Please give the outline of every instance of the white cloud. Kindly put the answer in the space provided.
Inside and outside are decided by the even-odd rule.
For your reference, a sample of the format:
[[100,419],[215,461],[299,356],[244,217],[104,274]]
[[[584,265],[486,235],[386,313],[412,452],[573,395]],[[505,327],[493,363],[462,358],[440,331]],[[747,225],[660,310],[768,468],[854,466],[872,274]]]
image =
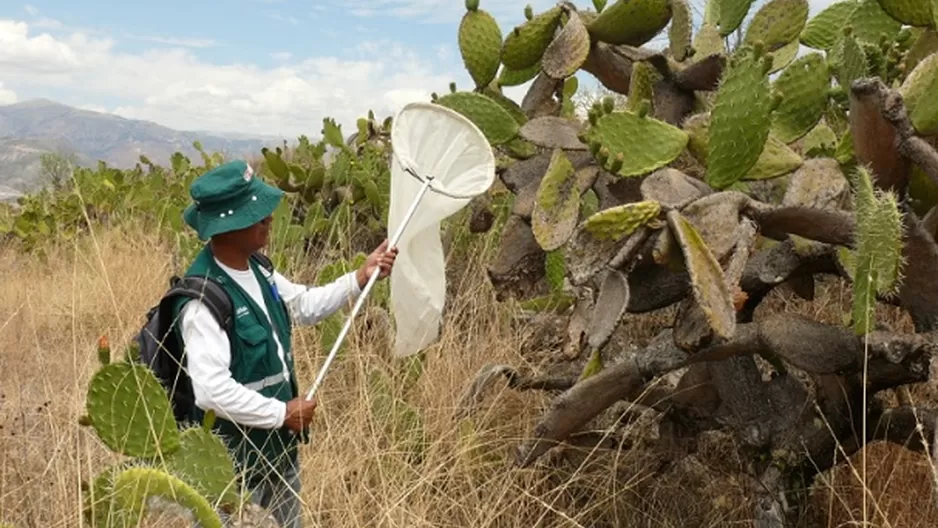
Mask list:
[[375,42],[366,41],[350,51],[350,59],[326,56],[286,57],[279,65],[268,67],[235,62],[215,63],[204,61],[185,48],[157,49],[135,54],[115,51],[112,41],[75,33],[60,37],[34,31],[24,22],[0,20],[0,76],[16,91],[35,93],[37,88],[65,89],[75,97],[105,101],[110,98],[121,101],[114,109],[114,113],[131,118],[146,119],[178,129],[222,130],[246,133],[319,136],[323,117],[334,117],[348,129],[354,127],[355,120],[371,109],[379,116],[392,115],[401,105],[413,100],[429,100],[431,91],[444,92],[452,79],[468,85],[463,71],[447,72],[434,67],[433,56],[423,58],[393,41]]
[[125,34],[124,37],[134,40],[143,41],[173,46],[197,48],[214,47],[220,45],[217,41],[210,39],[184,38],[146,35]]
[[4,88],[3,82],[0,82],[0,105],[4,105],[16,103],[18,99],[16,93],[9,89]]

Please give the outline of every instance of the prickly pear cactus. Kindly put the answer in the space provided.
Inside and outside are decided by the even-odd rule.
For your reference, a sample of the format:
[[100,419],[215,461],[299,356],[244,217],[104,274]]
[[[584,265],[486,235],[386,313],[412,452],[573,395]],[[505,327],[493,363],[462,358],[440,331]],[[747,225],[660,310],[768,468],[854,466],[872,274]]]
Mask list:
[[[789,380],[786,364],[834,377],[854,391],[855,337],[866,339],[874,328],[872,308],[886,297],[910,313],[919,333],[938,330],[938,283],[928,282],[938,271],[938,248],[928,236],[938,224],[938,102],[938,4],[933,0],[837,0],[810,17],[809,0],[707,0],[699,26],[693,22],[694,5],[687,0],[597,0],[593,2],[560,1],[539,13],[527,7],[524,22],[507,33],[497,51],[493,32],[474,48],[488,54],[466,65],[474,82],[493,80],[473,90],[433,98],[467,116],[484,131],[497,154],[499,177],[515,199],[488,274],[499,298],[516,298],[524,311],[548,310],[568,324],[556,363],[578,362],[577,375],[518,450],[518,463],[526,466],[618,401],[644,392],[676,369],[691,366],[672,389],[674,394],[708,383],[714,394],[696,393],[661,415],[695,427],[728,429],[767,460],[786,452],[792,458],[777,462],[789,484],[817,474],[797,474],[831,447],[815,438],[807,445],[797,443],[817,415],[784,415],[791,407],[867,408],[851,396]],[[766,320],[755,308],[781,283],[807,302],[814,299],[817,269],[853,284],[853,307],[841,327],[791,317]],[[677,306],[671,327],[640,353],[632,354],[610,337],[623,319]],[[776,479],[758,500],[758,517],[787,517],[779,498],[788,484]],[[571,112],[571,103],[589,82],[625,98],[623,104],[603,95]],[[751,354],[760,354],[779,376],[764,383]],[[857,445],[856,426],[845,420],[831,434]],[[510,101],[502,89],[529,83],[520,101]],[[544,386],[537,381],[512,373],[513,386]],[[479,372],[485,380],[508,369],[500,365]],[[891,345],[910,342],[911,336],[890,333]],[[884,386],[901,378],[883,372]],[[706,371],[693,368],[695,362],[709,362]],[[545,302],[562,295],[567,303]]]
[[147,366],[134,362],[132,349],[120,361],[112,361],[109,341],[103,337],[99,341],[97,353],[101,366],[89,383],[86,406],[87,414],[81,417],[80,423],[91,428],[106,447],[128,458],[101,471],[84,488],[84,515],[92,526],[110,528],[136,526],[154,504],[153,499],[174,504],[190,512],[203,527],[222,527],[221,511],[270,524],[274,520],[268,513],[249,504],[249,496],[240,491],[234,462],[221,438],[212,432],[214,415],[209,411],[203,425],[180,428],[175,421],[167,394]]

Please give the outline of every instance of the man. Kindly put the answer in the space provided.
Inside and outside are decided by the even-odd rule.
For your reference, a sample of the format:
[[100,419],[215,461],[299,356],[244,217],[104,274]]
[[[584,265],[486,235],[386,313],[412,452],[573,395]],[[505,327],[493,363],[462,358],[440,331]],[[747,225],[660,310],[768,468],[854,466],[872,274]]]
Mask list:
[[294,284],[275,271],[271,274],[250,257],[268,244],[273,212],[284,193],[254,176],[249,164],[233,160],[203,174],[191,185],[190,194],[194,201],[185,211],[185,220],[206,244],[187,271],[187,275],[210,276],[219,282],[232,299],[234,328],[228,336],[199,300],[182,299],[175,309],[181,320],[180,330],[196,405],[190,418],[199,422],[205,410],[215,410],[217,428],[231,451],[255,502],[268,509],[284,527],[300,527],[297,441],[306,434],[317,403],[307,402],[299,392],[295,375],[291,337],[293,324],[310,325],[330,315],[359,294],[376,267],[380,267],[380,278],[388,277],[398,251],[388,248],[386,240],[368,257],[362,267],[325,286],[316,287]]

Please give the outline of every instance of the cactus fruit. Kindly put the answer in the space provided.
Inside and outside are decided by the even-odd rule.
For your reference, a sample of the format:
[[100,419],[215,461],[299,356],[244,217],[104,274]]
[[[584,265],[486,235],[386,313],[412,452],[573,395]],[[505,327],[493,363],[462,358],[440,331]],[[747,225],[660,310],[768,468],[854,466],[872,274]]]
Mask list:
[[478,9],[478,1],[474,1],[474,8],[467,1],[467,10],[462,19],[458,31],[458,45],[465,67],[478,88],[486,86],[496,77],[501,60],[502,32],[497,22],[488,12]]
[[508,68],[515,70],[525,70],[538,64],[548,46],[554,38],[555,31],[560,23],[562,11],[560,7],[553,7],[516,27],[506,35],[502,47],[502,63]]
[[645,44],[666,27],[671,18],[672,13],[670,0],[618,0],[612,5],[607,7],[593,20],[588,25],[590,35],[595,39],[608,44],[638,46]]
[[609,240],[619,242],[643,225],[658,217],[662,209],[658,202],[650,200],[627,203],[602,210],[592,215],[586,219],[583,226],[585,230],[598,240]]
[[474,92],[456,92],[437,98],[436,103],[451,109],[467,117],[476,124],[492,145],[500,145],[516,137],[519,129],[519,124],[503,107],[490,98],[482,94]]
[[715,98],[709,129],[706,182],[716,189],[724,189],[741,180],[757,162],[769,137],[773,101],[763,58],[750,48],[742,48],[730,63]]
[[109,365],[111,357],[111,352],[108,339],[106,335],[101,335],[98,340],[97,355],[99,362],[102,366]]
[[748,13],[754,0],[710,0],[717,6],[719,33],[721,37],[726,37],[739,28]]
[[149,369],[144,365],[119,362],[108,364],[97,371],[90,381],[86,403],[87,413],[98,436],[110,449],[132,457],[150,458],[177,450],[180,440],[175,420],[163,387]]
[[[604,161],[600,160],[606,169],[620,176],[627,177],[645,175],[672,162],[684,151],[688,141],[688,135],[683,131],[669,124],[646,115],[626,111],[610,113],[598,118],[595,124],[586,134],[588,142],[603,149],[607,149],[610,154],[610,159]],[[613,171],[616,155],[623,153],[622,166]]]
[[736,316],[733,299],[718,261],[693,224],[677,210],[672,210],[667,213],[667,220],[671,231],[682,250],[685,264],[690,276],[694,297],[715,334],[724,339],[730,339],[735,335]]
[[574,166],[561,148],[553,149],[550,163],[537,191],[534,208],[531,219],[532,230],[539,245],[546,251],[552,251],[562,246],[570,237],[576,228],[580,203],[580,195]]
[[781,73],[774,83],[774,90],[782,94],[782,101],[773,114],[772,133],[783,142],[790,143],[802,137],[817,125],[828,105],[828,89],[830,85],[830,76],[826,62],[820,53],[813,52],[800,57]]
[[926,27],[935,25],[936,17],[932,14],[933,4],[932,0],[878,0],[879,4],[888,15],[897,21],[910,26]]
[[154,468],[137,467],[123,470],[116,475],[113,482],[113,488],[119,502],[131,511],[142,512],[146,510],[148,500],[152,497],[158,497],[175,502],[191,511],[195,519],[202,528],[222,528],[222,522],[219,516],[212,508],[210,503],[190,486],[178,478]]
[[590,50],[590,36],[584,24],[576,11],[569,11],[567,20],[563,27],[557,35],[545,49],[541,62],[542,71],[550,77],[558,80],[567,78],[575,74],[585,62]]
[[745,44],[752,45],[760,41],[770,50],[774,50],[797,40],[805,27],[809,12],[809,0],[770,0],[757,11],[747,29],[743,42]]
[[899,90],[905,103],[912,124],[918,133],[924,136],[930,136],[938,134],[938,84],[938,53],[934,53],[919,63],[906,79]]
[[825,8],[807,22],[800,36],[800,42],[808,47],[825,51],[830,50],[841,37],[841,32],[859,6],[857,0],[842,0]]

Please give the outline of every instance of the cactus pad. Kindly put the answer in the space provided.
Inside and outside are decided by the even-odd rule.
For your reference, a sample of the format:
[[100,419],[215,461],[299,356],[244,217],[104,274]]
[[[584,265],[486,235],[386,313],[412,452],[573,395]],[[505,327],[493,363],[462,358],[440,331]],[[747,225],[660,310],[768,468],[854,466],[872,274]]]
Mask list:
[[772,133],[783,142],[790,143],[807,134],[821,119],[828,104],[828,93],[830,85],[830,77],[827,64],[822,55],[815,52],[803,56],[794,62],[780,74],[775,83],[774,89],[781,95],[782,101],[773,114]]
[[[929,56],[938,51],[938,32],[934,29],[928,29],[923,31],[906,54],[905,59],[905,65],[906,71],[911,71],[915,69],[920,62]],[[938,17],[938,6],[935,7],[936,17]]]
[[832,156],[837,146],[838,138],[831,128],[826,123],[821,122],[808,133],[803,139],[803,146],[806,157],[819,157]]
[[854,37],[860,42],[865,42],[878,45],[884,33],[889,41],[895,39],[901,29],[901,23],[894,19],[885,12],[876,0],[859,0],[857,9],[851,15],[848,24],[852,29]]
[[[603,166],[612,173],[625,177],[645,175],[672,162],[684,151],[688,141],[687,133],[669,124],[651,117],[630,112],[615,112],[598,118],[595,125],[589,130],[587,136],[592,148],[607,149],[610,154],[608,159],[603,161]],[[616,158],[620,153],[622,159],[617,162]]]
[[654,99],[654,85],[661,77],[660,73],[650,64],[644,61],[637,61],[633,63],[632,73],[630,77],[630,86],[626,105],[626,109],[633,112],[637,112],[641,106],[643,101],[648,101],[649,104],[653,105]]
[[800,36],[800,42],[806,46],[821,50],[830,50],[842,35],[843,29],[859,6],[857,0],[842,0],[824,9],[808,21]]
[[809,0],[770,0],[757,11],[749,25],[744,38],[744,44],[752,45],[760,41],[770,50],[777,49],[798,39],[806,24],[809,12]]
[[525,70],[539,64],[541,58],[554,37],[554,33],[560,22],[562,11],[559,7],[555,7],[533,17],[515,28],[505,37],[502,47],[502,61],[505,66],[514,70]]
[[548,169],[542,180],[537,192],[531,223],[533,233],[539,245],[546,251],[552,251],[562,246],[570,237],[576,228],[580,203],[580,196],[575,169],[573,165],[561,149],[554,149]]
[[790,173],[801,167],[804,161],[801,155],[790,148],[782,141],[770,135],[757,162],[746,174],[742,179],[747,181],[773,179]]
[[619,241],[630,235],[639,227],[646,224],[660,215],[661,207],[657,201],[650,201],[633,202],[605,209],[590,216],[584,223],[584,229],[597,239]]
[[580,126],[576,121],[560,117],[547,115],[535,118],[522,126],[519,132],[522,138],[538,146],[551,149],[558,148],[569,150],[586,150],[588,146],[579,140]]
[[769,72],[770,75],[787,68],[797,57],[800,50],[801,45],[798,40],[794,40],[771,53],[772,61],[772,66]]
[[586,60],[590,50],[590,36],[584,24],[576,11],[569,11],[567,21],[561,30],[547,47],[543,54],[541,65],[543,72],[554,79],[564,79],[576,73]]
[[829,59],[833,68],[835,76],[840,86],[850,86],[854,80],[865,77],[868,71],[868,65],[865,54],[862,47],[852,34],[843,37],[835,46],[831,51]]
[[719,32],[719,29],[714,25],[704,22],[694,38],[694,47],[696,51],[692,61],[696,62],[702,60],[708,56],[718,54],[722,54],[726,52],[725,43]]
[[193,427],[183,431],[180,436],[180,449],[171,456],[166,459],[169,471],[189,483],[195,490],[213,503],[231,505],[239,503],[238,483],[234,468],[234,462],[221,439],[202,427]]
[[133,457],[149,458],[176,451],[179,446],[179,434],[167,395],[158,380],[146,366],[124,362],[108,364],[96,372],[89,384],[86,405],[87,413],[98,436],[109,449]]
[[742,48],[731,60],[715,99],[709,130],[706,180],[709,185],[717,189],[727,188],[742,179],[757,162],[769,136],[773,103],[763,58],[750,49]]
[[726,37],[736,30],[742,23],[748,13],[754,0],[711,0],[717,6],[719,32],[722,37]]
[[932,0],[878,0],[879,4],[888,15],[897,21],[910,26],[926,27],[935,25],[935,19],[932,12]]
[[492,145],[500,145],[516,137],[519,129],[519,124],[506,109],[490,98],[482,94],[474,92],[459,92],[446,95],[437,99],[436,102],[465,116],[475,123]]
[[154,468],[138,467],[123,470],[115,476],[113,485],[115,494],[118,498],[119,502],[132,511],[144,512],[151,497],[158,497],[175,502],[192,512],[196,521],[204,528],[222,528],[222,522],[219,516],[212,508],[211,504],[191,487],[180,479]]
[[732,295],[728,287],[721,267],[693,224],[676,210],[672,210],[667,213],[668,224],[683,253],[686,266],[690,276],[694,297],[716,335],[724,339],[730,339],[735,335],[736,317]]
[[651,174],[643,180],[640,186],[640,191],[643,199],[647,201],[653,200],[668,208],[679,208],[691,201],[695,200],[710,192],[709,188],[702,182],[672,168],[663,168]]
[[529,67],[522,69],[513,69],[503,65],[497,79],[498,86],[516,86],[521,85],[535,78],[541,71],[541,67],[540,62],[536,62]]
[[919,63],[914,70],[910,73],[901,87],[900,92],[906,105],[911,123],[918,133],[928,136],[938,134],[938,84],[938,53],[934,53]]
[[792,177],[782,200],[782,206],[796,206],[814,208],[836,208],[847,190],[847,180],[842,173],[837,161],[831,158],[809,159]]
[[648,42],[666,27],[671,18],[671,9],[670,0],[618,0],[612,5],[607,7],[593,20],[588,25],[590,35],[595,39],[609,44],[620,45],[640,46]]
[[679,62],[683,61],[689,56],[691,51],[693,30],[691,12],[687,0],[672,0],[672,15],[671,24],[669,30],[669,47],[672,57]]
[[630,297],[630,290],[626,276],[618,270],[610,269],[606,273],[600,288],[599,293],[587,331],[588,345],[594,350],[601,350],[609,340],[626,312]]
[[468,9],[464,15],[458,28],[458,45],[465,67],[478,88],[486,86],[494,79],[499,67],[501,58],[502,32],[496,20],[486,11],[477,9]]

